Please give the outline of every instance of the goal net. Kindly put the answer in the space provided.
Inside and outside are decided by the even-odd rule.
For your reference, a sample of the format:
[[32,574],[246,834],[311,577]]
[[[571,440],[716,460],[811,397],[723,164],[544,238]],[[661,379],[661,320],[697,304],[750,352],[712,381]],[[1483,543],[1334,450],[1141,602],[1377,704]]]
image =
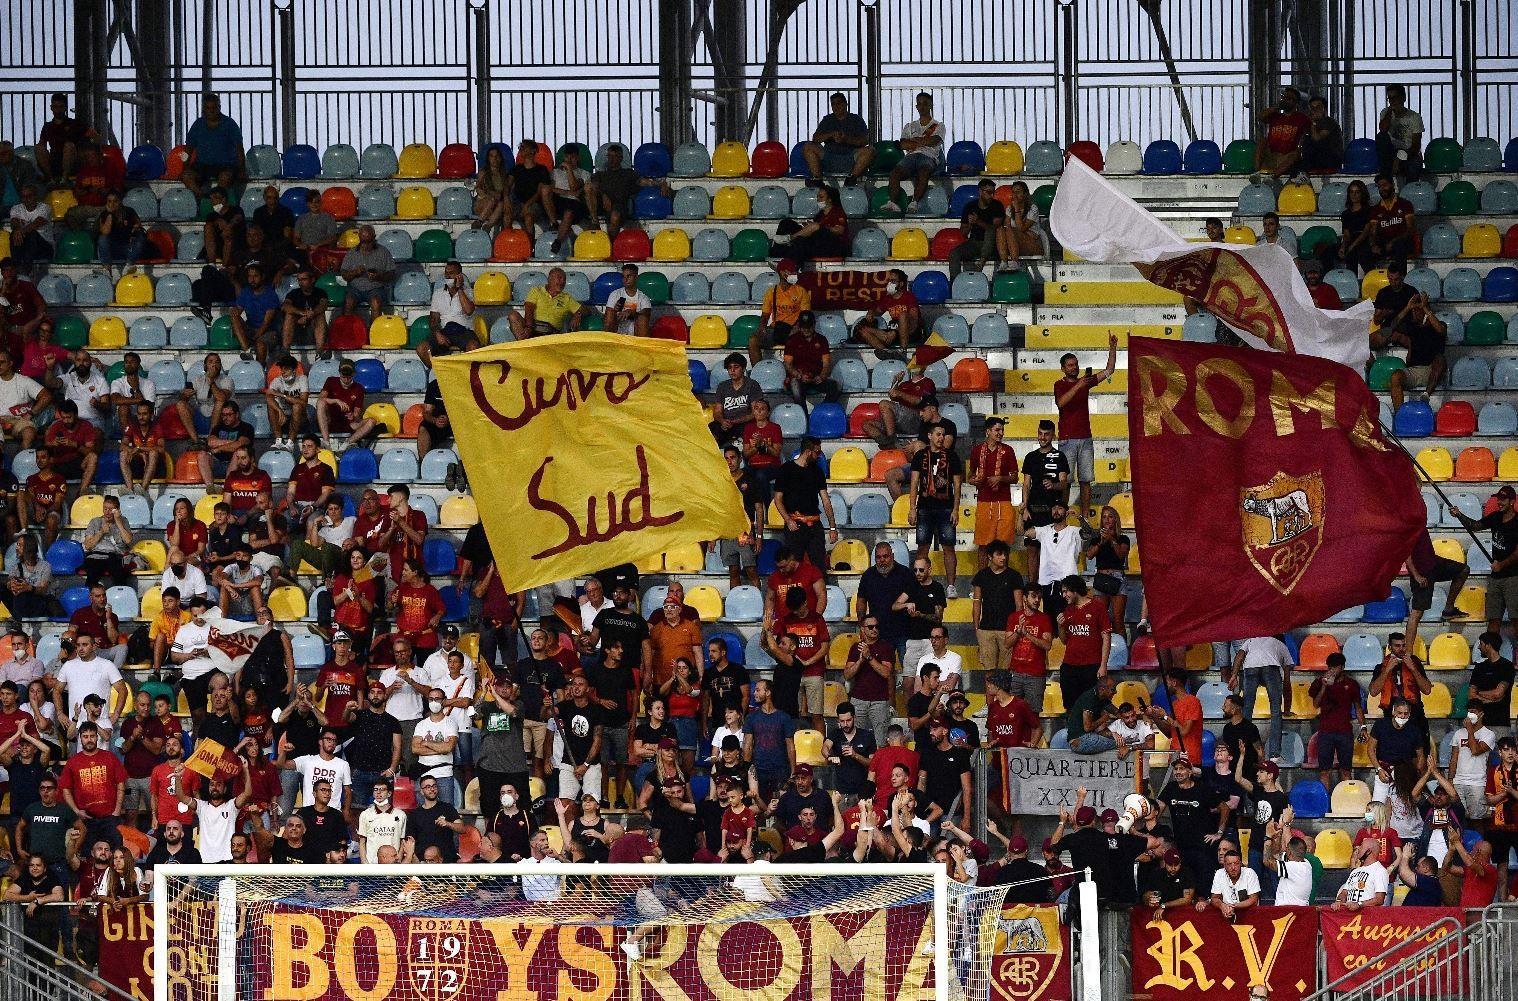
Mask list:
[[476,998],[552,1001],[644,1001],[650,999],[785,1001],[870,998],[986,1001],[1005,888],[976,888],[953,883],[938,865],[774,865],[738,866],[620,865],[378,866],[159,866],[153,896],[154,941],[156,1001],[319,1001],[329,999],[448,1001]]

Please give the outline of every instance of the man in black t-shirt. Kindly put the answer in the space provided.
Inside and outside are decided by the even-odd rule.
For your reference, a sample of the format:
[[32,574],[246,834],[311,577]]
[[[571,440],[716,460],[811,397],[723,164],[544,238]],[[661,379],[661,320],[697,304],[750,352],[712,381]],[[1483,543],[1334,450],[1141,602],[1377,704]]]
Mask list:
[[972,270],[981,271],[987,261],[1016,261],[1017,257],[1012,242],[1012,235],[1006,224],[1007,215],[1005,206],[995,198],[995,182],[984,178],[979,184],[976,198],[967,204],[961,214],[959,229],[966,239],[949,253],[950,277],[954,277],[969,263]]
[[956,597],[957,565],[956,538],[959,501],[963,479],[963,463],[959,456],[948,447],[948,436],[940,423],[929,431],[929,447],[917,452],[911,462],[909,521],[916,529],[917,556],[919,560],[927,558],[935,542],[942,551],[946,575],[948,597]]
[[1147,907],[1162,908],[1168,905],[1179,906],[1191,903],[1195,900],[1196,886],[1195,879],[1178,850],[1170,849],[1157,861],[1140,866],[1138,891],[1140,901]]
[[[799,553],[805,554],[813,564],[826,575],[830,568],[826,546],[838,541],[837,523],[827,489],[826,476],[821,467],[822,446],[819,439],[808,435],[801,438],[797,456],[780,467],[774,482],[774,500],[785,527],[784,544]],[[825,529],[823,517],[825,512],[827,524],[835,527]]]
[[407,816],[406,835],[413,843],[414,858],[419,862],[432,861],[426,858],[427,849],[436,849],[441,863],[452,863],[458,860],[458,836],[467,826],[460,821],[458,811],[450,804],[439,800],[438,779],[428,775],[419,782],[419,803]]
[[536,161],[538,145],[534,140],[526,139],[519,144],[516,164],[511,168],[502,219],[502,229],[512,228],[520,220],[525,231],[532,236],[535,223],[541,212],[548,220],[553,218],[552,205],[545,200],[552,195],[551,176],[548,169]]
[[934,715],[929,725],[930,746],[921,749],[918,787],[930,809],[927,818],[932,823],[945,816],[954,820],[956,807],[959,827],[968,828],[973,797],[970,776],[970,748],[954,744],[949,737],[949,722],[945,714]]
[[162,837],[142,861],[144,871],[150,871],[160,865],[173,865],[177,864],[192,865],[201,864],[202,860],[196,848],[187,840],[183,825],[177,820],[170,820],[164,827]]
[[1474,664],[1469,682],[1469,703],[1482,707],[1484,724],[1494,729],[1508,726],[1511,720],[1510,701],[1515,675],[1514,663],[1500,655],[1502,639],[1497,631],[1482,632],[1476,644],[1482,659]]
[[1225,698],[1223,707],[1225,722],[1219,737],[1219,744],[1226,745],[1236,762],[1239,755],[1243,756],[1242,775],[1253,776],[1260,765],[1263,749],[1262,737],[1258,728],[1246,713],[1240,695],[1232,694]]
[[417,451],[419,460],[432,449],[447,446],[455,437],[446,409],[438,381],[434,377],[427,385],[423,402],[422,419],[418,429],[417,442]]
[[1394,411],[1402,406],[1404,390],[1409,387],[1423,389],[1425,401],[1442,380],[1446,366],[1447,325],[1432,310],[1425,292],[1416,291],[1403,311],[1394,318],[1387,339],[1387,344],[1407,348],[1406,366],[1391,373],[1389,387]]
[[1215,850],[1207,839],[1216,836],[1219,828],[1218,814],[1221,802],[1214,787],[1196,780],[1196,774],[1191,762],[1184,757],[1178,757],[1172,765],[1172,779],[1161,792],[1158,798],[1163,808],[1169,812],[1177,846],[1192,872],[1209,871],[1215,866]]
[[582,792],[599,800],[602,790],[600,756],[604,711],[589,695],[589,684],[583,676],[577,676],[569,682],[569,697],[556,706],[556,728],[553,755],[557,768],[559,784],[558,793],[559,798],[578,799]]
[[[1026,454],[1021,465],[1023,498],[1023,524],[1025,528],[1041,527],[1052,523],[1052,506],[1057,501],[1063,502],[1068,500],[1070,473],[1068,459],[1054,447],[1055,424],[1049,420],[1041,420],[1037,429],[1038,447]],[[1030,577],[1036,577],[1034,570],[1030,569]]]
[[638,669],[644,664],[645,658],[651,659],[650,629],[647,620],[632,608],[632,589],[625,583],[619,582],[608,591],[612,597],[613,606],[598,613],[592,625],[590,642],[604,647],[608,642],[619,641],[623,647],[625,661],[629,668]]
[[707,642],[708,663],[702,680],[709,702],[709,719],[714,720],[722,719],[726,708],[731,707],[744,711],[748,704],[750,680],[747,668],[728,659],[727,644],[721,638],[713,638]]
[[911,693],[921,662],[932,654],[931,636],[933,628],[942,624],[948,598],[946,588],[932,577],[930,562],[926,556],[918,556],[913,561],[913,584],[892,603],[906,618],[906,640],[902,654],[903,682],[906,692]]
[[1487,529],[1491,531],[1491,570],[1487,584],[1485,614],[1489,632],[1499,633],[1505,615],[1511,625],[1518,622],[1518,510],[1514,510],[1518,495],[1511,484],[1506,484],[1495,493],[1496,510],[1477,520],[1469,518],[1456,508],[1451,509],[1468,530]]
[[328,860],[338,864],[346,861],[349,844],[349,827],[342,811],[330,806],[332,794],[332,783],[325,779],[317,779],[312,785],[314,803],[302,807],[294,814],[304,822],[306,841]]
[[546,723],[551,713],[551,707],[559,698],[566,687],[562,664],[550,654],[552,640],[544,629],[536,629],[529,636],[529,656],[517,661],[512,668],[512,679],[519,687],[518,705],[522,714],[525,752],[536,775],[542,776],[545,755],[548,749]]

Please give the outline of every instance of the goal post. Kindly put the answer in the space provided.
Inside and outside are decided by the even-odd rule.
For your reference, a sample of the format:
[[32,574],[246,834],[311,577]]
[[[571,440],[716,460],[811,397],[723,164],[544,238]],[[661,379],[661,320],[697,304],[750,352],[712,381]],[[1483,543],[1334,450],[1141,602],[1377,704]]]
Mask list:
[[554,865],[186,865],[155,868],[153,898],[154,1001],[327,1001],[331,999],[451,1001],[477,997],[572,1001],[648,1001],[665,998],[783,1001],[787,998],[986,1001],[1006,886],[983,888],[955,883],[938,864]]

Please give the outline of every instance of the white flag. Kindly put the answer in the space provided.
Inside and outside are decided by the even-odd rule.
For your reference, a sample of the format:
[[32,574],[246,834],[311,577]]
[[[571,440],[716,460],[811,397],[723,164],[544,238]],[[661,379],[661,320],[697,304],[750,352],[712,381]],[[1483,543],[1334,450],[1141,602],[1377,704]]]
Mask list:
[[1049,216],[1051,232],[1063,246],[1089,262],[1133,264],[1152,282],[1198,300],[1251,346],[1327,358],[1363,373],[1370,360],[1369,327],[1374,305],[1367,300],[1341,312],[1317,308],[1290,254],[1278,244],[1247,246],[1219,243],[1190,243],[1075,157],[1067,160]]

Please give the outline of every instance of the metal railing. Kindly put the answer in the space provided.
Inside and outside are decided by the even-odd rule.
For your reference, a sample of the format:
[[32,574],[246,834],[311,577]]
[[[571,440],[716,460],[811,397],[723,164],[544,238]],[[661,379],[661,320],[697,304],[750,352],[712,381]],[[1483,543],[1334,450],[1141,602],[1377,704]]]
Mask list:
[[131,996],[102,981],[92,972],[68,959],[59,951],[28,937],[23,933],[21,908],[17,905],[0,906],[0,1001],[102,1001],[136,1001]]
[[[1468,922],[1448,917],[1393,945],[1363,965],[1387,964],[1385,971],[1368,977],[1363,966],[1328,983],[1303,1001],[1447,1001],[1458,998],[1489,999],[1518,997],[1518,970],[1512,961],[1518,950],[1518,904],[1496,904],[1468,915]],[[1415,948],[1408,944],[1440,933],[1444,934]]]

